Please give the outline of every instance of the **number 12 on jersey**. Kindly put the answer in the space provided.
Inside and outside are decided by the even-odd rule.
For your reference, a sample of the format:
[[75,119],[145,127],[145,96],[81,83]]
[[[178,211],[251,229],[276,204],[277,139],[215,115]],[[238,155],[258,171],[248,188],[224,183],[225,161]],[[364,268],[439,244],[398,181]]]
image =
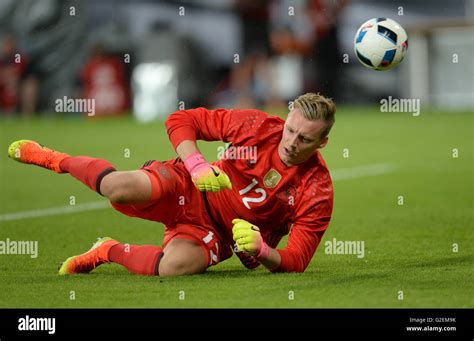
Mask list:
[[266,199],[267,195],[264,189],[259,187],[255,188],[253,191],[261,195],[258,197],[249,197],[243,196],[245,194],[251,191],[254,187],[258,185],[258,180],[254,178],[253,178],[251,183],[247,186],[238,192],[240,193],[238,194],[242,195],[242,200],[243,204],[249,209],[251,209],[249,203],[253,202],[254,203],[258,203],[262,202]]

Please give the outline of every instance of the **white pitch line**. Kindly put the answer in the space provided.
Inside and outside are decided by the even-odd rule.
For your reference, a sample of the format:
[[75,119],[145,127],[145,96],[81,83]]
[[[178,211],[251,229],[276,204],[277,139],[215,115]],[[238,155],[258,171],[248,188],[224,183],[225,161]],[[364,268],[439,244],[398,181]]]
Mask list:
[[353,167],[351,168],[337,169],[333,171],[330,171],[332,180],[335,181],[344,180],[374,176],[385,174],[393,172],[396,168],[394,164],[385,163],[383,164],[377,164],[362,166]]
[[[110,208],[110,203],[107,201],[96,201],[82,204],[56,207],[11,213],[0,215],[0,221],[10,221],[17,220],[40,217],[52,216],[82,212]],[[337,181],[374,176],[385,174],[392,172],[396,167],[392,164],[372,164],[374,165],[361,166],[349,168],[339,169],[331,171],[331,177],[333,181]]]
[[0,221],[9,221],[40,217],[52,216],[75,213],[103,209],[111,207],[108,201],[95,201],[95,202],[66,206],[55,207],[43,209],[38,209],[34,210],[11,213],[0,215]]

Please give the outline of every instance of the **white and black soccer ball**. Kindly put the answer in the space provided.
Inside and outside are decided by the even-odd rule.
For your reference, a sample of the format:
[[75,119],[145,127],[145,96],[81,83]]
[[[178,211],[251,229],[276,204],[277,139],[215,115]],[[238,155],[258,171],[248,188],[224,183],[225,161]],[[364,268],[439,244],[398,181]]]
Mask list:
[[361,25],[356,34],[354,40],[355,52],[359,60],[364,66],[377,70],[388,70],[396,66],[403,60],[408,48],[408,37],[403,27],[393,20],[388,18],[373,18]]

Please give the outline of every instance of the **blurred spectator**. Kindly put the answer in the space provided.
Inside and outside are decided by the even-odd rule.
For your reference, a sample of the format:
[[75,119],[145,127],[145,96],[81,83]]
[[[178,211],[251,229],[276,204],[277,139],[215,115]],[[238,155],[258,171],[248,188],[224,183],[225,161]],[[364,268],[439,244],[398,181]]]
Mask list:
[[82,69],[80,77],[81,85],[81,93],[79,97],[86,99],[95,99],[95,114],[100,115],[121,114],[129,108],[130,95],[129,90],[129,83],[126,74],[126,69],[124,64],[124,60],[111,54],[106,53],[101,43],[97,43],[92,48],[90,57],[85,63]]
[[309,20],[313,25],[312,39],[306,43],[310,43],[310,58],[309,69],[308,78],[306,82],[306,91],[319,91],[326,96],[335,99],[339,97],[338,92],[342,61],[342,56],[339,45],[339,17],[342,10],[348,4],[349,0],[308,0],[306,12]]
[[300,7],[296,7],[294,16],[288,16],[288,9],[293,3],[283,0],[279,4],[279,8],[274,11],[273,24],[274,28],[271,33],[271,46],[277,56],[301,56],[301,63],[303,78],[302,89],[294,91],[298,92],[320,92],[326,96],[333,98],[337,98],[338,83],[342,58],[339,47],[338,27],[340,11],[348,4],[349,0],[308,0]]
[[[234,107],[279,106],[302,92],[320,92],[328,97],[337,98],[338,84],[342,59],[339,47],[338,30],[338,21],[340,12],[347,4],[349,0],[307,0],[296,3],[292,1],[282,0],[264,1],[236,0],[236,9],[241,19],[244,50],[244,55],[231,71],[230,88],[234,98]],[[295,14],[290,14],[290,8],[294,9]]]
[[241,22],[244,55],[240,59],[231,72],[230,86],[234,102],[233,107],[247,108],[265,105],[271,95],[268,86],[271,80],[268,67],[268,60],[271,52],[269,39],[270,25],[270,8],[273,1],[259,0],[236,0],[235,7]]
[[[87,54],[86,48],[89,34],[96,38],[97,33],[94,27],[90,24],[88,11],[91,1],[64,0],[1,0],[0,5],[0,32],[14,33],[21,48],[22,63],[24,62],[23,58],[26,52],[27,71],[25,81],[21,83],[27,87],[23,90],[25,94],[20,102],[20,109],[23,102],[26,111],[32,112],[33,110],[26,107],[34,105],[34,112],[46,114],[55,111],[55,101],[65,96],[72,97],[76,78]],[[37,101],[28,100],[28,97],[34,97],[36,88]],[[37,77],[27,77],[33,74]]]
[[27,57],[24,53],[19,52],[16,40],[13,35],[8,35],[1,41],[0,54],[0,112],[9,115],[20,112],[25,115],[31,115],[35,113],[38,93],[38,81],[35,75],[33,74],[32,69]]

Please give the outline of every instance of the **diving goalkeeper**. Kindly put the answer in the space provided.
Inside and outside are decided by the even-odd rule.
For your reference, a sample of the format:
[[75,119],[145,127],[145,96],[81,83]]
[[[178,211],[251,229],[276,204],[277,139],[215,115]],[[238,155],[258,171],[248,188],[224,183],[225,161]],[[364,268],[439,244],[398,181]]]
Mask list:
[[[165,225],[163,246],[125,244],[108,237],[99,239],[88,252],[65,259],[59,270],[60,275],[87,273],[103,263],[119,263],[133,273],[145,275],[171,276],[202,273],[209,267],[228,259],[235,251],[246,268],[253,268],[261,264],[271,272],[304,272],[312,258],[330,221],[333,204],[333,188],[327,167],[318,149],[327,145],[329,132],[334,122],[335,106],[332,101],[318,94],[308,93],[297,98],[286,120],[255,110],[208,110],[204,108],[176,111],[169,116],[165,123],[170,140],[179,157],[165,162],[149,161],[138,171],[118,171],[106,160],[84,156],[73,156],[44,147],[34,141],[20,139],[9,146],[9,157],[23,163],[33,164],[61,173],[68,173],[99,194],[108,198],[115,209],[129,216],[160,222]],[[229,142],[230,146],[219,161],[208,163],[197,148],[196,140]],[[251,147],[257,152],[251,157],[243,157],[231,150],[244,150]],[[276,249],[281,238],[289,233],[287,247]]]

